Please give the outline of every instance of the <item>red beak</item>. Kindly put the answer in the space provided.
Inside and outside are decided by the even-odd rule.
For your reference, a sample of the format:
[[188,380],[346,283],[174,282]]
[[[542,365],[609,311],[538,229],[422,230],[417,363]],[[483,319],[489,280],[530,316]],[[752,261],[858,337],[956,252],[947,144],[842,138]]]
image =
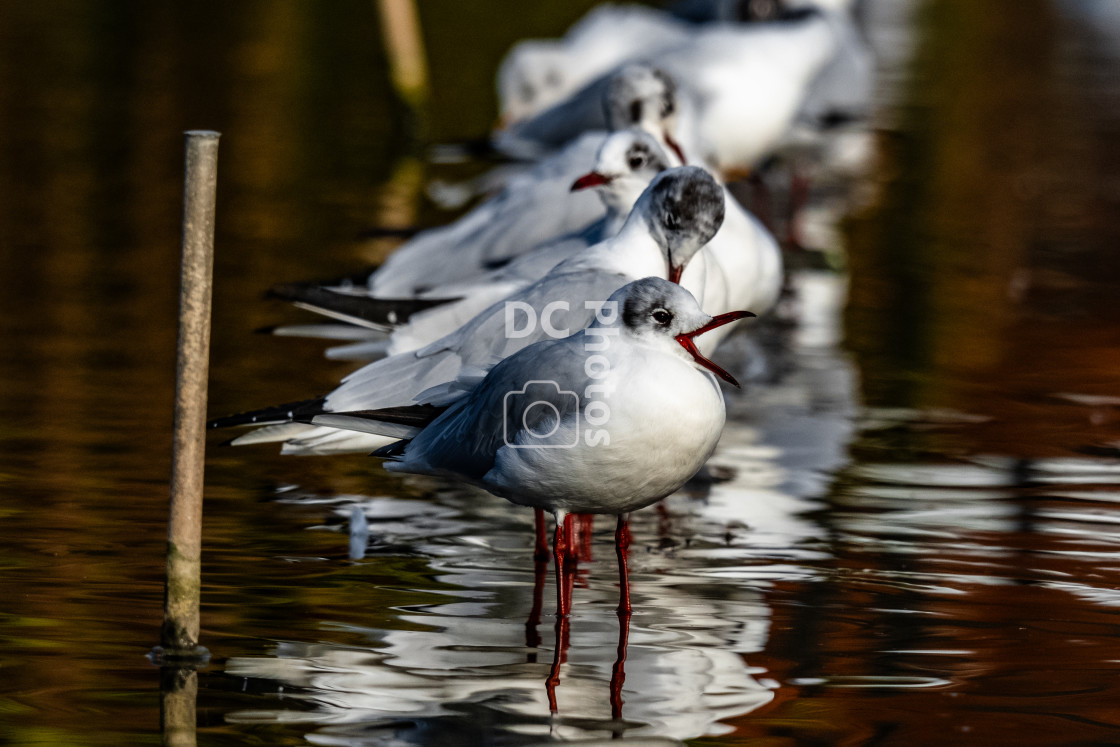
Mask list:
[[597,172],[591,172],[578,178],[571,186],[570,191],[577,191],[593,187],[601,186],[610,183],[612,178]]
[[680,160],[682,165],[687,165],[688,162],[679,144],[675,140],[674,138],[665,132],[664,137],[666,143],[673,151]]
[[673,283],[679,284],[685,267],[670,265],[668,275],[668,280]]
[[756,315],[748,311],[733,311],[715,316],[706,324],[692,331],[678,335],[675,338],[684,349],[689,352],[697,363],[711,371],[724,380],[739,388],[740,386],[736,379],[716,364],[702,355],[694,343],[693,338],[713,329],[744,318],[755,317]]

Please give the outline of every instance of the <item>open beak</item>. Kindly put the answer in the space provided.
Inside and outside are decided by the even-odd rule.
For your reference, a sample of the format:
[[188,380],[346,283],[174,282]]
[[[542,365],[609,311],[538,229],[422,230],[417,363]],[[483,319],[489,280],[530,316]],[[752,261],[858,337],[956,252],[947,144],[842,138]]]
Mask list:
[[755,317],[756,315],[748,311],[733,311],[715,316],[706,324],[692,331],[678,335],[675,338],[678,342],[694,359],[697,363],[711,371],[725,381],[739,388],[740,386],[736,379],[716,364],[702,355],[694,343],[693,338],[713,329],[744,318]]
[[601,186],[611,182],[612,178],[597,172],[591,172],[578,178],[571,186],[570,191],[577,191],[593,187]]

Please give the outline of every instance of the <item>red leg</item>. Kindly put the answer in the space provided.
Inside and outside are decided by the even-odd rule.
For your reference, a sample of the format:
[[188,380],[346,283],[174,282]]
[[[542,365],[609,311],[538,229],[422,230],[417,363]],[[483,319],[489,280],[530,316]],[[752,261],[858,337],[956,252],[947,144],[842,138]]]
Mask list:
[[534,558],[537,561],[543,561],[547,562],[549,555],[544,513],[543,509],[535,509],[535,530],[536,536]]
[[572,516],[562,511],[556,511],[556,528],[553,551],[556,563],[557,605],[556,637],[553,662],[546,683],[546,690],[551,712],[557,713],[556,690],[560,680],[560,667],[566,660],[566,651],[569,639],[571,592],[571,568],[565,568],[565,560],[570,552],[570,539],[572,528]]
[[617,720],[622,719],[622,708],[624,704],[622,697],[622,690],[625,680],[625,664],[627,656],[629,624],[632,615],[628,612],[619,611],[619,634],[616,660],[613,666],[610,687],[610,699],[612,711],[612,719]]
[[594,514],[579,514],[579,539],[580,537],[578,556],[580,561],[587,562],[592,562],[592,540],[594,528]]
[[787,210],[786,237],[786,246],[792,250],[799,250],[803,248],[798,224],[801,211],[808,202],[810,185],[809,179],[794,164],[791,168],[790,183],[790,192]]
[[557,619],[555,630],[556,634],[555,641],[554,657],[548,678],[546,680],[546,692],[551,713],[555,715],[558,711],[556,696],[556,689],[560,681],[560,668],[566,660],[566,655],[569,639],[570,618],[566,616]]
[[618,608],[619,615],[629,616],[632,610],[629,591],[627,551],[631,543],[631,536],[628,524],[629,514],[620,514],[616,528],[615,539],[619,568],[620,590],[620,600]]
[[554,555],[556,563],[557,595],[558,607],[557,613],[558,617],[566,617],[570,612],[571,601],[570,594],[571,568],[566,566],[566,561],[571,554],[572,515],[562,512],[557,512],[556,534],[554,540]]
[[763,177],[756,172],[747,177],[750,185],[750,212],[754,214],[773,235],[777,236],[775,225],[775,214],[773,196]]
[[[543,603],[543,595],[547,566],[547,560],[535,560],[533,598],[532,605],[526,625],[526,648],[535,649],[540,645],[541,639],[537,630],[540,620]],[[537,653],[531,650],[527,656],[527,660],[531,663],[536,662]]]

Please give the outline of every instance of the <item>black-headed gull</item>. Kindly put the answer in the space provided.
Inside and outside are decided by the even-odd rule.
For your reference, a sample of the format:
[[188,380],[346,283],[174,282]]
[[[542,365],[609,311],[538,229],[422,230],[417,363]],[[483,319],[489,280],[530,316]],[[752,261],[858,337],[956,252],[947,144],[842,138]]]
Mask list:
[[625,560],[628,515],[675,492],[701,468],[716,447],[725,419],[724,400],[715,376],[738,386],[733,377],[700,353],[694,338],[751,314],[740,310],[711,318],[686,289],[658,277],[636,280],[615,291],[598,310],[592,325],[566,338],[539,341],[502,360],[481,379],[461,382],[470,392],[445,408],[420,402],[417,407],[338,414],[335,422],[381,420],[396,426],[404,439],[381,450],[388,470],[451,477],[470,482],[520,505],[550,511],[557,517],[554,546],[561,616],[567,615],[571,600],[564,597],[563,566],[569,550],[564,518],[570,513],[616,515],[621,588],[620,611],[630,612]]
[[720,228],[725,213],[723,191],[710,174],[698,167],[679,167],[660,173],[643,193],[618,234],[567,259],[534,284],[484,310],[465,325],[428,346],[375,361],[348,376],[339,387],[325,397],[296,406],[281,406],[213,421],[212,426],[266,425],[232,441],[237,444],[285,441],[283,452],[301,454],[378,449],[395,431],[373,435],[322,428],[311,428],[303,422],[310,418],[317,426],[331,426],[331,413],[417,404],[418,395],[442,386],[448,399],[463,395],[452,384],[463,376],[478,376],[499,361],[534,342],[550,336],[563,337],[584,327],[594,319],[595,307],[627,282],[647,276],[674,277]]
[[[609,173],[612,178],[581,181],[574,176],[568,183],[568,191],[594,189],[605,208],[604,216],[586,227],[531,248],[497,268],[455,282],[438,284],[413,296],[377,298],[363,285],[336,287],[301,284],[286,298],[305,308],[347,322],[347,326],[297,325],[279,330],[280,334],[351,340],[356,343],[327,351],[328,358],[366,360],[419,348],[460,327],[490,305],[540,279],[555,265],[584,249],[617,234],[640,195],[658,173],[678,163],[662,149],[656,138],[643,130],[630,128],[605,135],[592,164],[597,173]],[[445,261],[459,261],[459,254],[451,254]],[[379,333],[392,332],[388,339]],[[536,206],[536,210],[546,210],[547,206]]]
[[[642,59],[676,83],[678,107],[675,138],[690,161],[703,161],[723,171],[749,169],[777,146],[796,117],[812,82],[824,70],[838,49],[838,21],[833,14],[808,9],[783,20],[758,24],[714,24],[702,26],[685,42]],[[499,134],[497,144],[517,152],[555,148],[600,122],[603,113],[592,106],[613,70],[532,117],[525,119]]]
[[632,63],[617,68],[587,84],[577,92],[549,108],[545,113],[514,124],[495,134],[494,143],[497,149],[515,158],[534,159],[546,156],[587,131],[619,128],[620,123],[641,128],[661,138],[662,142],[684,162],[684,157],[675,139],[677,103],[677,83],[665,71],[646,63]]
[[690,4],[676,3],[668,12],[640,5],[604,3],[595,7],[569,28],[561,38],[523,40],[514,45],[500,63],[496,80],[501,122],[506,126],[537,113],[561,100],[604,73],[628,62],[651,58],[663,51],[687,42],[697,32],[696,22],[758,22],[775,20],[785,9],[781,0],[701,0]]
[[[392,253],[363,283],[350,280],[326,288],[317,284],[292,284],[279,289],[279,296],[317,312],[361,326],[384,330],[407,317],[393,302],[426,294],[431,299],[433,289],[476,277],[523,254],[558,239],[585,231],[605,237],[600,222],[605,214],[602,202],[590,194],[569,194],[572,182],[589,168],[609,133],[601,129],[584,133],[557,152],[513,177],[501,191],[449,225],[421,232]],[[671,151],[675,106],[672,90],[663,86],[647,67],[639,66],[618,71],[606,81],[592,104],[597,111],[605,112],[603,126],[610,130],[643,129]],[[389,300],[388,304],[361,304],[362,297]],[[408,311],[432,305],[409,302],[403,305]]]
[[[336,359],[368,360],[422,348],[461,326],[488,306],[530,285],[564,259],[592,243],[615,234],[650,180],[676,160],[651,136],[640,130],[633,129],[611,134],[602,144],[593,170],[576,180],[572,189],[595,188],[606,205],[608,214],[593,229],[555,241],[520,257],[505,266],[468,281],[435,288],[418,299],[438,298],[458,300],[412,313],[403,324],[393,330],[387,340],[376,332],[351,336],[357,342],[329,349],[326,356]],[[781,250],[771,233],[725,190],[725,220],[714,238],[691,260],[680,281],[700,300],[702,308],[714,314],[738,308],[750,308],[761,314],[770,309],[779,297],[783,281]],[[708,353],[732,327],[727,327],[705,338]]]
[[663,11],[639,5],[617,5],[608,3],[596,6],[577,22],[559,39],[527,39],[514,45],[500,63],[496,79],[501,121],[508,126],[554,104],[602,74],[624,63],[685,42],[693,31],[691,25]]

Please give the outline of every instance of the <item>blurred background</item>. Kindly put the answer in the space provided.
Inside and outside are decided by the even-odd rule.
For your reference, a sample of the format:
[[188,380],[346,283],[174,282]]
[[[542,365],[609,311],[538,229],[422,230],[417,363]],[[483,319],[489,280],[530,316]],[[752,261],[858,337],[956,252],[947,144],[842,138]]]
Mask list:
[[[207,465],[202,642],[214,655],[198,682],[198,741],[207,744],[519,744],[552,738],[659,735],[713,745],[766,737],[766,744],[1099,743],[1120,740],[1116,708],[1120,438],[1120,17],[1115,0],[867,0],[861,21],[880,65],[875,112],[867,132],[875,155],[863,173],[829,192],[827,241],[790,260],[804,295],[767,378],[729,396],[731,423],[715,462],[735,476],[638,519],[626,723],[601,713],[616,647],[609,521],[597,526],[598,553],[576,595],[571,662],[560,687],[562,724],[550,723],[542,686],[553,651],[547,603],[539,658],[523,640],[533,584],[528,517],[497,500],[436,481],[389,477],[368,457],[280,458],[272,448],[224,449],[211,439]],[[197,2],[46,0],[0,4],[0,487],[0,741],[13,744],[136,744],[160,742],[160,673],[144,656],[159,641],[176,325],[183,130],[221,131],[209,413],[219,415],[329,391],[353,365],[323,359],[321,343],[253,334],[262,326],[309,317],[262,296],[276,282],[340,276],[381,260],[397,241],[360,238],[369,227],[436,226],[454,218],[426,196],[429,185],[481,174],[486,163],[430,163],[430,146],[484,136],[495,122],[494,70],[515,40],[560,35],[594,3],[423,0],[418,13],[428,69],[427,95],[394,89],[378,7],[368,0]],[[355,506],[370,518],[370,547],[353,557],[346,523]],[[720,363],[749,370],[762,353],[748,340],[732,340]]]

